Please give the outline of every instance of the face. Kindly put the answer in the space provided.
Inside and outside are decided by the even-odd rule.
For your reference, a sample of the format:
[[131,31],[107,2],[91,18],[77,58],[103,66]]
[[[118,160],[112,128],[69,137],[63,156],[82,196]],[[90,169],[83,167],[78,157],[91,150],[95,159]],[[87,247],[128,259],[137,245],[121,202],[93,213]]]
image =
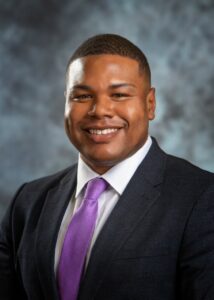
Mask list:
[[105,55],[89,56],[75,60],[69,67],[67,79],[65,115],[65,129],[70,140],[79,151],[83,160],[97,173],[102,174],[121,161],[135,153],[145,142],[148,136],[148,130],[149,120],[154,119],[155,103],[155,89],[150,87],[145,75],[140,71],[138,62],[129,58],[116,55]]

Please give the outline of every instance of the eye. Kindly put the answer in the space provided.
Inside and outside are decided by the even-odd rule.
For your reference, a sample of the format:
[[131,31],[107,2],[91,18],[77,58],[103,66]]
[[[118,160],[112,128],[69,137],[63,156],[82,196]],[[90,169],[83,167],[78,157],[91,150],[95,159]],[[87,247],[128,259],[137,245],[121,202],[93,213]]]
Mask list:
[[125,98],[129,97],[129,95],[125,93],[115,93],[111,95],[113,96],[112,97],[117,100],[121,100]]
[[70,100],[76,102],[84,102],[92,99],[93,97],[92,95],[88,94],[82,94],[78,95],[72,95],[70,96]]

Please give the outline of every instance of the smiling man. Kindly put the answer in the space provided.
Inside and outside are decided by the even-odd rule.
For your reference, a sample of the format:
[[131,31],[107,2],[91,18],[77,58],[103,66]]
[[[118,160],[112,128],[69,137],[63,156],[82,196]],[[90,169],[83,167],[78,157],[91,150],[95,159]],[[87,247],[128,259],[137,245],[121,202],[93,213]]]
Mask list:
[[75,51],[68,63],[66,79],[65,130],[71,142],[79,152],[78,163],[56,174],[23,185],[16,194],[2,223],[0,234],[0,299],[9,300],[17,298],[35,300],[47,299],[54,300],[126,300],[179,300],[211,300],[214,296],[214,175],[202,170],[181,159],[168,155],[160,149],[155,139],[149,136],[149,122],[155,118],[155,90],[151,85],[151,76],[148,62],[142,51],[125,38],[111,34],[103,34],[88,39]]
[[76,147],[80,151],[82,159],[97,173],[102,174],[115,165],[133,154],[144,145],[148,137],[148,121],[154,119],[155,100],[154,88],[150,88],[150,80],[147,73],[140,70],[138,62],[130,58],[117,55],[107,54],[103,55],[90,55],[86,57],[80,58],[71,63],[68,69],[65,116],[66,120],[66,131],[71,141]]

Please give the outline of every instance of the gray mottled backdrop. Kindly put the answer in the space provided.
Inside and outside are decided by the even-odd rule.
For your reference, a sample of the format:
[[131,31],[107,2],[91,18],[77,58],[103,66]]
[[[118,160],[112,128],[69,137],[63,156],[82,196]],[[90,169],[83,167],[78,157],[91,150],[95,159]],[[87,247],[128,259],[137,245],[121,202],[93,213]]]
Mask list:
[[164,0],[148,1],[144,0],[98,1],[69,0],[65,1],[49,0],[21,1],[1,0],[0,5],[0,125],[1,134],[0,151],[1,156],[0,163],[1,176],[0,187],[0,218],[1,218],[13,194],[21,183],[54,172],[76,161],[77,154],[66,138],[63,127],[64,92],[64,76],[66,63],[73,50],[85,39],[94,34],[108,32],[122,34],[138,45],[146,54],[151,65],[154,85],[157,93],[157,119],[152,123],[151,131],[165,150],[175,155],[184,157],[200,167],[214,172],[213,150],[214,146],[214,112],[213,95],[214,73],[214,32],[213,28],[214,12],[213,0],[186,1]]

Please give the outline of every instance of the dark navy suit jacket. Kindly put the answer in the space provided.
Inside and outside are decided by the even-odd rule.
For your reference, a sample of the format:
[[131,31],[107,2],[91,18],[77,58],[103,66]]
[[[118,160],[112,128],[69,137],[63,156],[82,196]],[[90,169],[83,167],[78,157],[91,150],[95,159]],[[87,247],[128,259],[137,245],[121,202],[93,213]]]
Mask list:
[[[183,160],[165,154],[153,139],[153,143],[145,159],[138,168],[100,233],[92,251],[90,260],[85,274],[82,280],[78,300],[172,300],[176,299],[197,300],[214,300],[214,175],[198,168]],[[54,271],[54,259],[55,247],[59,228],[66,208],[76,185],[77,166],[73,166],[52,176],[37,180],[22,186],[15,196],[2,223],[0,235],[0,300],[18,299],[43,300],[59,300]]]

